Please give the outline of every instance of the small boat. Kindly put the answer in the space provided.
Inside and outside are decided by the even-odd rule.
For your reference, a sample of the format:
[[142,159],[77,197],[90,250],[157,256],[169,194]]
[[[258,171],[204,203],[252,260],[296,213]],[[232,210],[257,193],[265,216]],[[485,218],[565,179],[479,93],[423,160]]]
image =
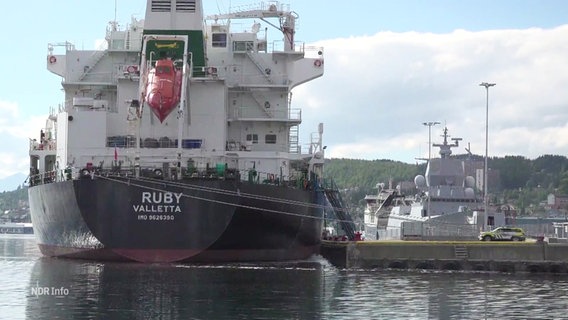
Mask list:
[[147,77],[147,86],[146,101],[153,112],[162,123],[164,120],[180,102],[180,98],[182,82],[182,72],[181,68],[175,66],[174,61],[166,58],[156,61],[155,66],[151,68]]

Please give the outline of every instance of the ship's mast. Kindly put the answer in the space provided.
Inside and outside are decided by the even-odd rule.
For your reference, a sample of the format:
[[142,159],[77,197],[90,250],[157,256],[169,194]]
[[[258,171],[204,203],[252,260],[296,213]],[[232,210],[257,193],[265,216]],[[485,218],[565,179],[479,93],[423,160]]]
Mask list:
[[443,135],[441,136],[445,139],[444,140],[442,144],[433,144],[433,146],[441,148],[440,149],[439,153],[442,159],[443,158],[449,158],[449,157],[452,153],[451,148],[459,146],[459,141],[463,140],[461,139],[463,138],[451,138],[452,141],[455,141],[451,144],[448,144],[448,138],[450,137],[448,134],[448,129],[446,126],[443,131]]

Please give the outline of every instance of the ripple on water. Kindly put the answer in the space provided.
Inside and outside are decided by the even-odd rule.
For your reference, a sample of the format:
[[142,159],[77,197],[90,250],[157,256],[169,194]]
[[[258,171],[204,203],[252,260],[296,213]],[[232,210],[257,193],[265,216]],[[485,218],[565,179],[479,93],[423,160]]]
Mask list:
[[[338,270],[319,257],[301,261],[281,263],[246,263],[203,265],[116,263],[40,258],[33,238],[0,237],[0,276],[2,283],[0,294],[0,317],[15,319],[121,318],[126,319],[349,319],[557,319],[566,318],[568,287],[568,277],[564,276],[487,273],[393,270]],[[63,287],[69,290],[68,296],[36,296],[31,293],[31,287]]]

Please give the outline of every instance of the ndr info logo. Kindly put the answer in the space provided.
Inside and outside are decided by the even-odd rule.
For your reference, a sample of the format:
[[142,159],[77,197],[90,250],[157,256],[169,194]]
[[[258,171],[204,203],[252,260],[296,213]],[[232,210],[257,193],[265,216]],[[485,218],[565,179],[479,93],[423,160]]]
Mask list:
[[47,286],[45,287],[41,287],[36,283],[36,287],[31,287],[31,295],[40,296],[65,296],[69,295],[69,289],[68,289],[64,287],[51,287]]

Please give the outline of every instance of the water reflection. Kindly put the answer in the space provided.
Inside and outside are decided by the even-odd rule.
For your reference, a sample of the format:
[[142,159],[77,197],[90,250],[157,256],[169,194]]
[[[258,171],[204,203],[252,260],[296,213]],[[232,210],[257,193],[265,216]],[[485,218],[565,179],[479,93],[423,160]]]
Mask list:
[[0,258],[5,259],[3,260],[12,259],[32,258],[38,256],[40,253],[35,241],[34,235],[6,234],[0,234]]
[[27,319],[453,319],[565,319],[568,308],[568,276],[488,273],[442,272],[419,272],[403,270],[337,270],[320,257],[304,262],[285,263],[206,265],[155,265],[127,263],[103,263],[76,260],[41,258],[32,238],[0,238],[0,276],[3,280],[0,309],[0,318]]
[[435,272],[387,271],[341,271],[332,296],[324,304],[324,319],[372,318],[377,319],[497,319],[557,319],[566,318],[568,303],[564,298],[568,292],[568,278],[564,276],[488,273]]
[[29,293],[26,314],[29,319],[39,318],[62,319],[84,318],[117,319],[292,319],[318,319],[321,312],[323,266],[317,262],[270,265],[245,265],[201,266],[175,265],[150,265],[126,263],[95,263],[91,262],[44,258],[37,261],[32,271],[29,283]]

